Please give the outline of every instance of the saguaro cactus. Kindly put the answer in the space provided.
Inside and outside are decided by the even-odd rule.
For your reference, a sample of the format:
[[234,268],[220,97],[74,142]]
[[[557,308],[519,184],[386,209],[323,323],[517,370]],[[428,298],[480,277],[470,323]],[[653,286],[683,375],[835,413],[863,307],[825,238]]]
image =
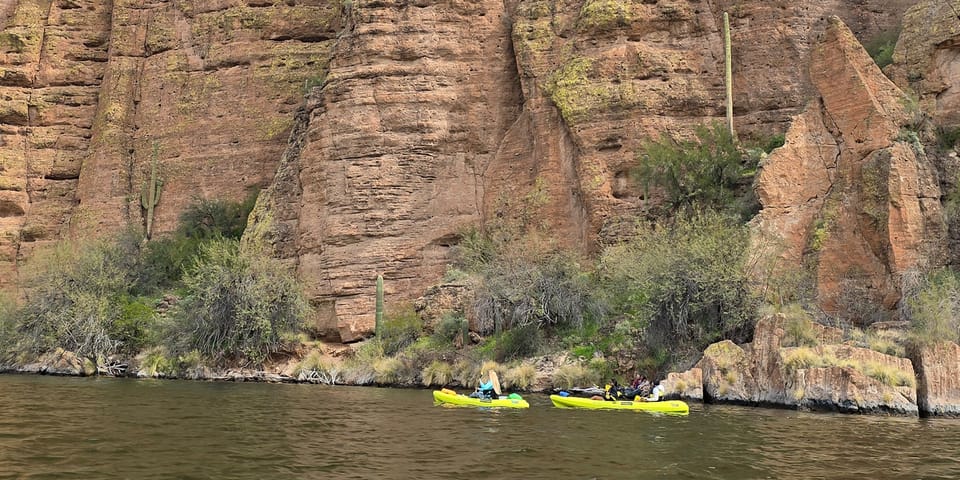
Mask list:
[[384,299],[383,280],[382,275],[378,275],[376,282],[376,299],[375,322],[375,335],[379,338],[382,334],[384,306]]
[[726,107],[727,126],[731,136],[736,138],[733,122],[733,108],[732,85],[732,64],[730,26],[728,13],[724,11],[723,18],[724,50],[725,64]]
[[163,181],[158,176],[158,155],[159,147],[157,143],[153,143],[153,147],[150,178],[145,182],[141,194],[141,205],[146,211],[146,230],[145,235],[148,240],[151,237],[155,208],[159,202],[161,189]]

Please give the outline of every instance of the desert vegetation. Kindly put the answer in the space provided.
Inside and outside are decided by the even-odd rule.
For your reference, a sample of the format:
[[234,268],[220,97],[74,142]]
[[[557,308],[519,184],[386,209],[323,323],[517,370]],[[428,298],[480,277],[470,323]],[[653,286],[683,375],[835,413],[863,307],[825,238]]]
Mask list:
[[[301,382],[473,387],[485,372],[495,370],[509,389],[586,386],[639,372],[654,379],[669,370],[687,368],[709,344],[720,340],[749,341],[757,316],[773,312],[786,316],[784,347],[796,347],[783,364],[789,370],[843,364],[818,353],[818,323],[843,323],[813,308],[811,279],[802,272],[777,270],[760,281],[750,273],[755,267],[746,222],[757,212],[751,184],[762,156],[783,143],[783,135],[737,141],[720,124],[698,127],[690,138],[679,140],[663,137],[643,143],[633,175],[659,203],[618,243],[604,245],[591,257],[563,248],[540,218],[540,209],[550,202],[544,180],[539,177],[527,195],[501,200],[499,214],[462,233],[445,279],[466,286],[470,296],[464,308],[449,311],[427,323],[411,304],[377,304],[376,334],[357,344],[342,359],[325,356],[301,330],[309,309],[293,276],[259,246],[240,242],[254,198],[242,203],[200,199],[183,213],[178,230],[146,240],[142,234],[128,232],[106,240],[62,243],[32,260],[25,272],[26,300],[18,306],[8,299],[0,302],[0,365],[62,348],[101,365],[113,357],[139,355],[142,373],[160,376],[200,376],[206,367],[261,366],[282,352],[300,360],[291,372]],[[960,277],[947,269],[918,277],[903,302],[902,316],[912,324],[910,336],[844,326],[846,342],[902,357],[908,345],[960,337],[956,322]],[[853,366],[884,383],[904,385],[907,381],[874,365]]]
[[0,344],[5,358],[29,359],[59,348],[102,365],[112,356],[146,353],[144,364],[150,371],[170,375],[196,369],[202,363],[261,364],[268,355],[281,349],[286,334],[297,331],[307,309],[299,287],[289,272],[276,261],[239,242],[254,197],[243,203],[199,200],[183,213],[179,230],[147,241],[140,232],[132,230],[108,239],[65,241],[35,256],[23,271],[25,299],[19,307],[6,300],[0,312]]

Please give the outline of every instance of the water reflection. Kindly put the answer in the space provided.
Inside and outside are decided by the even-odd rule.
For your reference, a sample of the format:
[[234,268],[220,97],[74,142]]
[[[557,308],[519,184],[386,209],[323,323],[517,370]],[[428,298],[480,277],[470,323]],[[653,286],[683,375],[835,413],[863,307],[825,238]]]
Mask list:
[[960,421],[799,413],[793,411],[693,405],[689,417],[662,416],[639,412],[561,410],[553,408],[546,396],[530,396],[530,410],[492,410],[434,407],[430,391],[343,387],[64,378],[0,375],[0,478],[389,478],[553,478],[576,479],[693,478],[716,479],[807,478],[958,478]]

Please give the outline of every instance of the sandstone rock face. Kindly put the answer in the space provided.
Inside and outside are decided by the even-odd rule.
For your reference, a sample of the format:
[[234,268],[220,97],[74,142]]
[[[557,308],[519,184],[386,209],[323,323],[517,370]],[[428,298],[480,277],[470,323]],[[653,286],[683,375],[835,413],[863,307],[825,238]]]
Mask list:
[[744,350],[732,342],[728,340],[710,345],[704,352],[704,357],[696,364],[702,372],[703,384],[703,395],[705,399],[723,402],[739,402],[750,401],[753,394],[757,389],[750,363],[750,358]]
[[890,73],[899,85],[912,88],[919,96],[920,106],[940,125],[960,125],[960,23],[957,19],[957,13],[960,9],[960,1],[954,0],[941,1],[925,0],[918,2],[904,14],[903,27],[894,52],[895,64],[890,67]]
[[[459,231],[476,223],[483,205],[483,172],[495,159],[506,132],[519,115],[514,67],[502,3],[412,5],[408,3],[352,2],[348,25],[335,47],[324,86],[311,94],[307,107],[309,125],[297,157],[296,175],[279,177],[263,200],[291,213],[291,234],[276,245],[279,251],[295,257],[298,271],[318,312],[315,327],[330,338],[353,342],[371,330],[374,310],[374,281],[378,273],[384,275],[387,311],[419,295],[427,281],[442,274]],[[256,227],[268,233],[286,227],[263,225]]]
[[918,374],[919,406],[920,412],[924,414],[955,417],[960,416],[960,346],[950,342],[943,342],[935,345],[922,347],[914,356]]
[[733,21],[736,124],[747,135],[780,132],[817,90],[806,68],[826,16],[839,13],[864,40],[896,23],[910,1],[848,0],[804,2],[664,0],[657,2],[523,0],[507,2],[450,3],[312,0],[102,1],[19,0],[0,7],[0,205],[0,289],[15,283],[15,270],[39,244],[71,234],[98,234],[147,223],[138,200],[155,158],[163,181],[153,235],[174,229],[179,215],[196,197],[238,200],[264,187],[250,233],[298,271],[316,308],[315,328],[330,338],[358,340],[373,327],[373,278],[385,275],[388,306],[412,301],[441,276],[462,228],[522,217],[529,227],[545,227],[560,243],[590,252],[601,241],[612,241],[647,205],[642,188],[629,178],[640,145],[662,133],[684,137],[693,125],[723,117],[720,17],[728,9]]
[[[800,269],[802,264],[813,265],[819,299],[825,309],[863,324],[890,318],[900,297],[899,276],[919,265],[942,265],[945,260],[944,248],[947,231],[940,208],[940,190],[935,171],[921,149],[901,134],[901,126],[908,122],[906,96],[886,78],[839,19],[834,17],[811,56],[811,79],[820,97],[809,105],[787,132],[785,146],[773,152],[762,167],[757,190],[763,209],[755,221],[755,244],[780,260],[780,268]],[[852,311],[848,305],[864,303],[865,298],[879,307],[873,311]]]
[[110,233],[131,224],[145,225],[139,197],[156,156],[163,185],[155,216],[154,234],[173,230],[184,207],[200,198],[241,200],[270,182],[294,119],[293,112],[302,102],[304,86],[322,78],[340,19],[340,2],[260,2],[233,0],[197,2],[79,0],[67,2],[21,0],[0,13],[0,150],[0,289],[9,289],[15,282],[16,264],[26,259],[37,246],[73,233],[80,235]]
[[[820,345],[812,350],[816,357],[835,361],[842,366],[827,365],[822,367],[799,369],[787,376],[786,384],[787,404],[795,404],[802,408],[836,410],[847,413],[888,413],[904,415],[918,415],[918,410],[915,384],[901,385],[890,385],[865,374],[870,371],[879,376],[879,369],[892,372],[912,381],[916,376],[910,359],[895,357],[870,350],[846,345]],[[785,359],[796,353],[796,349],[781,349],[781,356]]]
[[701,370],[696,368],[680,373],[672,372],[668,374],[667,378],[660,383],[664,388],[666,398],[682,398],[700,401],[704,400],[703,381],[703,374]]
[[73,206],[82,162],[89,148],[105,63],[109,57],[110,11],[105,2],[93,1],[65,2],[37,1],[5,2],[0,14],[0,289],[7,290],[16,285],[16,264],[34,245],[59,238],[63,234]]
[[757,325],[754,340],[751,344],[739,346],[727,341],[715,343],[706,349],[700,362],[683,376],[701,376],[703,400],[716,402],[756,405],[783,405],[806,409],[839,411],[849,413],[883,413],[915,416],[918,412],[917,394],[913,381],[915,374],[911,360],[839,343],[842,337],[840,330],[815,325],[817,347],[784,347],[786,318],[779,314],[762,319]]

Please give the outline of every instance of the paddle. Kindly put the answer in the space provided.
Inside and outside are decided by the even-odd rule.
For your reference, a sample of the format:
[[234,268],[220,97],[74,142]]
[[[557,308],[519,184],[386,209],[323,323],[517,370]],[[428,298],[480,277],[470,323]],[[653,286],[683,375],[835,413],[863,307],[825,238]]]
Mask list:
[[496,394],[499,396],[502,394],[501,387],[497,374],[494,370],[490,370],[489,374],[490,380],[493,384],[493,388]]

